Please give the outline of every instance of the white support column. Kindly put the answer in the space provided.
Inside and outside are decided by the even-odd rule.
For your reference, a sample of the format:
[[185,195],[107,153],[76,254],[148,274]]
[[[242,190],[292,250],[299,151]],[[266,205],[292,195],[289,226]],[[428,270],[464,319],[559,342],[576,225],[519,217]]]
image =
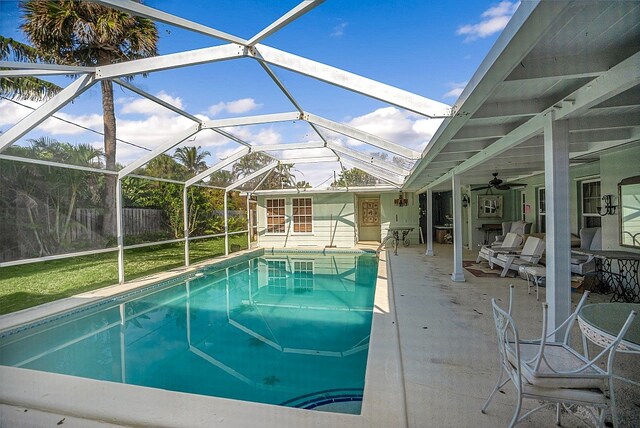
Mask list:
[[247,192],[246,197],[247,219],[247,248],[250,249],[251,247],[251,234],[252,230],[251,226],[250,205],[250,201],[251,193]]
[[472,215],[473,213],[472,209],[471,196],[471,186],[467,186],[465,193],[468,195],[469,199],[468,205],[466,209],[467,211],[467,216],[468,238],[468,249],[473,251],[473,223],[472,219],[473,219]]
[[425,255],[430,256],[434,256],[433,247],[433,208],[432,189],[428,188],[426,191],[426,251]]
[[457,282],[464,282],[465,280],[463,269],[462,225],[461,194],[460,179],[458,174],[452,174],[453,212],[453,234],[454,256],[454,261],[453,272],[451,276],[451,280]]
[[184,247],[185,255],[185,266],[189,266],[190,262],[189,257],[189,238],[188,215],[188,187],[186,184],[183,189],[183,222],[185,243]]
[[115,194],[116,198],[116,226],[118,253],[118,281],[120,284],[124,283],[125,278],[124,265],[124,248],[123,223],[122,190],[122,185],[121,180],[119,177],[116,182],[116,190]]
[[545,114],[544,135],[546,224],[546,299],[549,305],[549,320],[548,327],[549,331],[553,330],[569,316],[571,310],[570,259],[570,226],[569,159],[569,139],[568,124],[566,120],[555,120],[555,111]]
[[223,203],[223,207],[224,213],[223,211],[224,219],[224,231],[225,251],[225,255],[228,256],[229,254],[229,246],[228,223],[228,203],[227,201],[228,193],[225,189]]

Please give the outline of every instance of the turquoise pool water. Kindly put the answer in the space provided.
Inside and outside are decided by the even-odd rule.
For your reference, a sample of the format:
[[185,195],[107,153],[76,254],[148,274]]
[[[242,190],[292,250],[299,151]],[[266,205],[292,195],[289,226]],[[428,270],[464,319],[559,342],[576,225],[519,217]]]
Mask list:
[[378,260],[371,254],[312,255],[306,254],[276,254],[247,259],[224,268],[211,267],[185,278],[149,287],[122,297],[108,299],[87,309],[79,310],[0,335],[0,364],[90,378],[198,394],[312,409],[332,402],[353,401],[355,406],[362,400]]

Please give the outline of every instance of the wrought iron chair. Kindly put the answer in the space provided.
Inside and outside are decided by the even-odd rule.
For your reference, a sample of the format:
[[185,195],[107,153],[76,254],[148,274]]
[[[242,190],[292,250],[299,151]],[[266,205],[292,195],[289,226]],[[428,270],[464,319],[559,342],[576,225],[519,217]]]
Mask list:
[[480,248],[476,263],[478,263],[483,259],[488,260],[490,265],[493,269],[491,258],[496,255],[497,252],[501,250],[512,250],[518,247],[522,244],[523,238],[519,235],[515,233],[507,233],[502,241],[495,243],[491,245],[485,245]]
[[[569,335],[578,313],[584,304],[589,293],[585,292],[575,311],[554,331],[547,333],[547,304],[543,303],[543,322],[541,339],[529,341],[521,340],[511,314],[513,285],[511,284],[508,313],[500,308],[492,298],[493,313],[498,340],[500,363],[500,373],[495,386],[481,410],[483,414],[497,391],[510,381],[514,384],[518,395],[516,409],[509,425],[513,427],[534,412],[551,405],[556,405],[556,424],[560,425],[561,405],[574,404],[594,407],[599,410],[598,426],[604,427],[605,410],[610,407],[614,426],[618,426],[615,405],[612,366],[617,347],[636,315],[635,311],[631,312],[616,338],[594,358],[590,360],[569,346]],[[523,398],[533,399],[546,402],[521,415]],[[564,339],[560,342],[550,341],[554,336],[564,331]],[[596,363],[603,358],[607,359],[606,370],[601,369]],[[604,383],[608,383],[610,399],[603,391]],[[503,382],[503,376],[506,372],[507,378]]]

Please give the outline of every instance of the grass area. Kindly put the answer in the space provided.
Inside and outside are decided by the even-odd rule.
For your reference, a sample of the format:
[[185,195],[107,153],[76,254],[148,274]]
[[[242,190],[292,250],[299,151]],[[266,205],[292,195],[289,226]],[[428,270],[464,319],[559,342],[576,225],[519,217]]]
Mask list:
[[[0,314],[5,314],[117,283],[117,252],[64,259],[0,268]],[[184,265],[184,243],[179,243],[168,244],[125,250],[125,277],[127,281]],[[194,263],[224,254],[224,238],[210,238],[190,242],[190,260]],[[230,249],[247,249],[247,235],[243,234],[229,236]]]

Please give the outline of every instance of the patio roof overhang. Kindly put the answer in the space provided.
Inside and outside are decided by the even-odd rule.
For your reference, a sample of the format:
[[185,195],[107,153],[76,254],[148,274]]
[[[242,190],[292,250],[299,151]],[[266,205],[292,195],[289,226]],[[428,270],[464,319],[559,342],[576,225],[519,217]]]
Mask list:
[[454,105],[452,117],[444,120],[405,182],[403,189],[418,191],[451,189],[451,177],[458,174],[461,184],[485,184],[491,177],[491,173],[498,172],[504,181],[513,181],[544,172],[543,129],[546,115],[553,111],[556,120],[566,119],[569,129],[569,156],[572,163],[588,162],[598,159],[599,153],[627,144],[637,144],[640,136],[640,2],[569,1],[565,2],[540,1],[522,3],[503,32]]

